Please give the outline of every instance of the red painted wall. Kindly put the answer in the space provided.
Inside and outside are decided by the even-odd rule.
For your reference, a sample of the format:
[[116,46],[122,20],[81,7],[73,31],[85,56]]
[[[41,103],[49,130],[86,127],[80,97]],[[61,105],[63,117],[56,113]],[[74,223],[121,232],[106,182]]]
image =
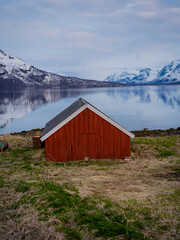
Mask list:
[[84,159],[84,157],[88,157],[98,159],[106,159],[108,158],[113,159],[118,158],[125,159],[123,158],[130,155],[130,137],[112,125],[108,122],[92,111],[87,108],[79,114],[57,131],[45,140],[45,149],[46,159],[52,161],[66,161]]

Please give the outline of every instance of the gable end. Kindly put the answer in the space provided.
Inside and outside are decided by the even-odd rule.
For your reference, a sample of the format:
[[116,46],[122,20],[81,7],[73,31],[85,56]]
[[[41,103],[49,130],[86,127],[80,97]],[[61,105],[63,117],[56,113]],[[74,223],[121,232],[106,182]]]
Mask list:
[[58,130],[75,117],[80,113],[87,108],[89,109],[98,115],[117,128],[121,131],[128,135],[129,137],[133,138],[136,136],[130,132],[116,122],[106,115],[94,107],[90,104],[86,102],[86,104],[85,104],[73,113],[70,115],[68,117],[58,124],[53,128],[49,131],[47,132],[41,137],[41,141],[44,141],[54,133]]

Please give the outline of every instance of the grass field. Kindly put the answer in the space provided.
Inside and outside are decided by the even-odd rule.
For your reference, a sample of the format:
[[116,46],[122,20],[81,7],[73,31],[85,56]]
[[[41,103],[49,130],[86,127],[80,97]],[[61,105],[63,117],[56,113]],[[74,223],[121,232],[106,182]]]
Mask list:
[[16,135],[8,135],[4,136],[0,136],[0,140],[5,139],[9,144],[9,149],[0,153],[0,240],[34,239],[38,240],[55,239],[155,239],[163,240],[170,239],[180,239],[180,183],[180,136],[135,138],[131,143],[132,153],[132,161],[126,161],[117,159],[113,160],[106,159],[102,160],[98,160],[92,159],[88,162],[83,161],[77,161],[65,163],[51,162],[47,162],[44,157],[44,149],[32,149],[31,137],[24,137]]

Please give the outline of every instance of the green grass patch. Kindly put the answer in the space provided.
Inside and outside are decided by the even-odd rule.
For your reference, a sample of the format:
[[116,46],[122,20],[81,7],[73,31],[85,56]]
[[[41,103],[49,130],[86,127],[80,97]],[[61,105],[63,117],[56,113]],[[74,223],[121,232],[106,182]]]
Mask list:
[[78,213],[75,217],[75,221],[77,221],[81,226],[84,225],[90,230],[94,230],[94,237],[103,237],[107,239],[107,238],[112,237],[116,237],[120,235],[122,235],[127,239],[145,239],[143,234],[139,232],[136,231],[134,227],[139,228],[140,225],[142,226],[142,224],[137,225],[132,225],[135,223],[128,224],[127,221],[123,215],[120,215],[114,212],[108,211],[110,212],[105,212],[104,209],[99,209],[92,213],[89,213],[83,209],[79,209]]
[[4,180],[2,175],[0,175],[0,187],[1,189],[4,185]]
[[15,189],[17,192],[26,192],[30,190],[31,186],[31,184],[26,182],[22,180],[17,184],[17,185]]
[[127,219],[123,215],[119,215],[115,210],[111,210],[111,205],[105,202],[104,207],[99,207],[97,202],[91,198],[82,198],[76,193],[71,194],[67,192],[65,186],[59,186],[52,182],[44,182],[39,185],[39,189],[35,195],[39,196],[34,203],[32,197],[30,202],[33,202],[37,208],[44,217],[41,219],[47,220],[50,216],[54,216],[63,222],[63,226],[59,229],[65,233],[68,239],[81,239],[81,234],[74,228],[69,227],[70,222],[78,228],[86,228],[96,237],[102,237],[106,239],[110,237],[116,237],[122,235],[127,239],[144,239],[144,235],[138,230],[141,230],[143,225],[140,220],[136,221],[131,221],[128,223]]
[[[124,215],[119,213],[113,209],[113,205],[111,201],[106,200],[100,203],[100,202],[92,198],[88,197],[83,198],[79,196],[78,192],[72,193],[67,192],[67,186],[61,186],[49,181],[46,181],[38,184],[36,183],[29,183],[22,180],[17,183],[15,191],[24,193],[22,197],[17,203],[13,205],[13,208],[16,209],[23,204],[30,204],[38,210],[40,214],[39,220],[44,221],[48,221],[50,217],[54,216],[61,221],[61,226],[58,227],[59,231],[63,231],[68,239],[81,239],[84,230],[89,231],[92,236],[97,237],[101,237],[105,239],[114,238],[120,235],[124,236],[125,239],[146,239],[141,231],[144,227],[143,223],[138,219],[131,216],[129,219]],[[33,189],[30,188],[33,184]]]
[[142,152],[146,150],[150,150],[150,149],[155,151],[157,157],[165,158],[169,156],[175,156],[177,155],[176,142],[178,141],[178,137],[174,136],[170,136],[172,137],[156,137],[152,138],[148,137],[140,138],[136,138],[130,141],[134,152],[138,152],[140,155],[140,152]]
[[80,232],[79,232],[75,229],[71,228],[73,227],[65,226],[65,225],[56,229],[58,230],[65,233],[66,237],[69,239],[77,240],[81,240],[82,239],[81,235],[82,236]]
[[158,151],[159,155],[158,153],[157,157],[162,157],[165,158],[163,157],[174,156],[175,155],[174,152],[170,151],[166,149],[154,148]]

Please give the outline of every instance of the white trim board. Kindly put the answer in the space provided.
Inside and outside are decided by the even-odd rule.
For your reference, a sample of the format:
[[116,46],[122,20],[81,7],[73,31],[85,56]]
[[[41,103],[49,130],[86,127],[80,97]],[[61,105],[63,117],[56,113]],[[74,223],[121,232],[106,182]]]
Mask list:
[[129,136],[129,137],[133,138],[136,136],[130,132],[123,127],[107,116],[97,109],[92,106],[93,105],[86,104],[80,108],[72,114],[59,124],[43,136],[42,136],[40,140],[43,141],[45,140],[62,127],[76,116],[80,113],[87,108],[88,108],[95,113],[104,119],[117,128]]

